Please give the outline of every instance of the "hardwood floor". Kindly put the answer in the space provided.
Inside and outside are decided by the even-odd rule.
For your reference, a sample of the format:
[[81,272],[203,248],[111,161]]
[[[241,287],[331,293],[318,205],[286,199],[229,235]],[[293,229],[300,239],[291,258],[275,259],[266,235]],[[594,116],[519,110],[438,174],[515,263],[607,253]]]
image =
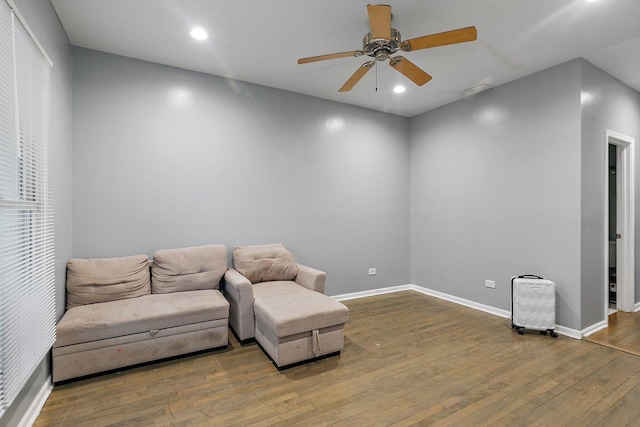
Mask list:
[[229,349],[198,354],[77,381],[55,387],[36,422],[35,426],[108,425],[205,425],[209,426],[272,425],[390,425],[523,426],[527,425],[560,426],[611,426],[640,425],[640,357],[591,343],[562,336],[556,339],[532,333],[521,336],[512,331],[509,320],[410,291],[345,301],[350,310],[350,319],[345,329],[345,349],[342,355],[278,372],[256,344],[241,346],[231,336]]
[[595,333],[584,339],[592,342],[613,348],[640,356],[640,313],[628,313],[619,311],[609,315],[609,327]]

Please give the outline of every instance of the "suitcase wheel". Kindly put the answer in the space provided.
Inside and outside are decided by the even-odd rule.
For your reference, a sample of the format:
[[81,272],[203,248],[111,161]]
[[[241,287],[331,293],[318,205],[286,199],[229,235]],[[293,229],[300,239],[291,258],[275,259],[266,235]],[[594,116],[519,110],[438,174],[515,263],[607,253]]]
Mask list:
[[520,328],[517,328],[517,333],[520,335],[524,335],[524,329]]
[[554,331],[551,331],[550,334],[552,338],[556,338],[558,337],[558,333]]

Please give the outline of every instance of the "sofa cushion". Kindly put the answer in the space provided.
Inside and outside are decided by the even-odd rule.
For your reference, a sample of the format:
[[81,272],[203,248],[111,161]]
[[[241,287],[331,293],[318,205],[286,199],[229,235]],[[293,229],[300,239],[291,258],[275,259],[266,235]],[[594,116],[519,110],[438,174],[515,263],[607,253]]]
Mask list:
[[58,347],[145,332],[153,333],[158,330],[189,324],[228,318],[229,304],[218,290],[199,290],[170,294],[152,294],[137,298],[93,304],[75,307],[68,310],[61,319],[56,328],[57,337],[54,347]]
[[151,293],[167,293],[183,291],[210,289],[218,289],[221,279],[227,269],[227,248],[223,245],[206,245],[202,246],[174,249],[168,249],[156,251],[153,256]]
[[233,260],[234,268],[253,283],[272,281],[284,281],[296,279],[297,271],[296,263],[291,253],[285,247],[283,243],[278,244],[274,244],[254,246],[239,246],[233,249]]
[[294,334],[311,331],[346,323],[349,312],[347,307],[323,294],[305,288],[291,281],[273,281],[253,285],[254,297],[254,309],[255,317],[263,323],[278,337],[286,337]]
[[150,294],[150,275],[147,255],[135,255],[126,257],[85,259],[71,259],[67,265],[67,308],[71,308],[84,305],[138,297]]

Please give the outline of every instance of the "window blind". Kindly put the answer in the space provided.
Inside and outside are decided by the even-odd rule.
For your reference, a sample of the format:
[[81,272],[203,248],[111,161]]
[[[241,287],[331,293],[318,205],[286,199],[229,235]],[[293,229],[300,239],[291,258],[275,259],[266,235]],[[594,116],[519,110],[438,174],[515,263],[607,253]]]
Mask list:
[[0,1],[0,282],[0,417],[11,404],[30,376],[48,353],[55,339],[55,301],[53,200],[48,173],[48,151],[50,120],[50,93],[51,63],[11,1]]

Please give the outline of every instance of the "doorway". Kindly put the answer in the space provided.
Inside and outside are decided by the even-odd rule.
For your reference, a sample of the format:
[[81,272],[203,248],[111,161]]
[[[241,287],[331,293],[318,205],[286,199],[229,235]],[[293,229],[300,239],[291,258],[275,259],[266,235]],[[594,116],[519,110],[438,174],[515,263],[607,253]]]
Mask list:
[[610,315],[617,311],[617,240],[618,236],[617,229],[617,168],[618,146],[614,144],[608,143],[608,225],[608,249],[609,249],[607,270],[608,268],[608,314]]
[[605,133],[605,158],[606,162],[605,195],[606,200],[605,209],[605,221],[607,229],[605,233],[605,299],[605,320],[612,309],[627,312],[632,312],[634,308],[635,297],[634,278],[634,240],[635,236],[634,223],[634,159],[633,155],[634,145],[634,139],[630,137],[608,130]]

